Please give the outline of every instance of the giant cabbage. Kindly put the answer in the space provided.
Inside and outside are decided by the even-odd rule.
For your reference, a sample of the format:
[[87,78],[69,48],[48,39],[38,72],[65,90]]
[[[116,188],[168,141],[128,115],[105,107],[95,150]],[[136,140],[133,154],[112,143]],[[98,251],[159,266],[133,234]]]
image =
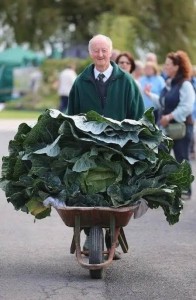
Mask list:
[[120,122],[101,116],[93,111],[75,116],[67,116],[57,110],[47,110],[39,116],[37,123],[32,128],[25,123],[20,124],[14,139],[9,142],[9,155],[3,158],[0,186],[5,192],[8,201],[14,205],[15,209],[30,213],[39,219],[50,215],[51,209],[43,205],[43,201],[50,196],[57,198],[68,206],[99,206],[118,207],[134,205],[141,198],[146,200],[150,208],[162,208],[169,224],[178,223],[183,204],[181,198],[182,192],[188,189],[193,179],[189,163],[185,161],[178,163],[170,154],[172,143],[171,139],[167,138],[155,124],[152,109],[146,111],[140,120],[124,120]]

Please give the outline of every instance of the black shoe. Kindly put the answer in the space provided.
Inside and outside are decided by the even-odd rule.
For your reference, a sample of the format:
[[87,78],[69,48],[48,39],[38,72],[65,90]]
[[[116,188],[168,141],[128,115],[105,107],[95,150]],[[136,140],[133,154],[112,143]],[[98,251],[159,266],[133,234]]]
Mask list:
[[109,249],[111,248],[111,237],[110,232],[107,228],[105,236],[105,240],[106,248]]
[[113,260],[120,260],[121,258],[121,253],[117,250],[116,249],[114,255]]

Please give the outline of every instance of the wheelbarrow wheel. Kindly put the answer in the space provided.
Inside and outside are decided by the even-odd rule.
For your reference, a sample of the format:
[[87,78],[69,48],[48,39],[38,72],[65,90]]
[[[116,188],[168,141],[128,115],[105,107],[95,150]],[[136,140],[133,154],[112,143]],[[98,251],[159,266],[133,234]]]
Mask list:
[[[104,251],[104,239],[103,230],[102,228],[98,226],[95,226],[90,229],[89,240],[89,263],[92,264],[99,264],[103,262],[104,260],[103,249]],[[89,269],[91,278],[96,279],[101,279],[103,275],[103,268],[95,270],[90,270]]]

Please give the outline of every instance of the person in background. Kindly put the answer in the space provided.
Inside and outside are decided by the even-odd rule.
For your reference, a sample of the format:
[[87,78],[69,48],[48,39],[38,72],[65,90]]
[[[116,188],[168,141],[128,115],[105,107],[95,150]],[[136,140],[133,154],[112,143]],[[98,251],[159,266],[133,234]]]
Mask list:
[[41,85],[43,77],[43,75],[40,69],[38,68],[33,67],[31,72],[30,75],[30,89],[32,93],[37,93]]
[[123,52],[119,54],[116,58],[116,62],[119,66],[120,68],[126,72],[131,73],[135,70],[135,62],[132,56],[129,52]]
[[[148,62],[152,62],[156,64],[157,65],[158,65],[158,61],[157,56],[155,53],[151,52],[150,52],[146,54],[146,57],[145,61]],[[164,70],[164,69],[160,71],[160,76],[163,77],[164,80],[168,79],[167,78],[167,76]]]
[[113,49],[112,52],[110,60],[115,62],[117,57],[121,52],[121,51],[117,49]]
[[[191,159],[195,159],[196,158],[195,155],[195,135],[196,127],[195,129],[196,119],[196,99],[195,99],[193,111],[192,116],[194,123],[194,127],[193,134],[190,147],[190,157]],[[192,70],[191,82],[195,91],[195,97],[196,95],[196,66],[194,66],[193,65]]]
[[152,62],[156,64],[158,64],[157,57],[157,55],[155,53],[151,52],[150,52],[146,54],[145,61],[148,62]]
[[[94,64],[89,65],[76,79],[70,92],[68,108],[68,115],[74,115],[82,113],[86,113],[91,110],[93,110],[102,115],[122,122],[123,119],[133,119],[138,120],[144,114],[144,106],[142,97],[135,82],[129,74],[121,70],[115,62],[111,61],[112,49],[112,40],[108,37],[100,34],[93,37],[89,42],[88,48],[90,56]],[[88,250],[89,240],[89,229],[85,228],[86,239],[82,250]],[[120,259],[120,254],[116,251],[114,259]]]
[[5,107],[5,103],[4,102],[0,102],[0,111],[2,111]]
[[75,80],[77,76],[76,72],[75,71],[75,64],[70,64],[60,73],[59,78],[57,83],[58,89],[59,98],[60,102],[59,110],[62,112],[66,112],[68,105],[68,99],[70,91]]
[[[165,63],[165,71],[170,79],[169,82],[167,79],[167,85],[162,91],[160,97],[152,93],[150,88],[146,88],[145,92],[159,109],[161,110],[160,124],[164,129],[169,123],[178,122],[185,122],[186,126],[186,135],[182,139],[174,140],[173,149],[175,157],[178,162],[182,162],[184,159],[189,160],[190,144],[192,139],[193,131],[193,122],[192,117],[193,107],[195,100],[195,92],[193,87],[190,81],[191,77],[192,68],[190,60],[186,52],[182,51],[178,51],[176,52],[172,52],[167,55]],[[192,196],[191,195],[191,188],[188,192],[188,197]]]
[[142,62],[138,61],[136,66],[136,62],[133,58],[131,54],[127,52],[124,52],[117,56],[116,61],[116,62],[122,70],[131,74],[140,90],[141,92],[141,86],[139,80],[139,79],[143,74],[143,66]]
[[141,85],[139,81],[141,77],[142,75],[143,77],[144,71],[144,66],[143,62],[139,60],[135,60],[135,69],[132,74],[133,77],[135,81],[140,89],[141,91],[142,89]]
[[[144,75],[140,77],[139,82],[141,86],[141,89],[145,107],[145,109],[148,109],[153,106],[153,104],[150,98],[145,92],[146,89],[150,89],[152,93],[156,94],[158,97],[165,86],[165,82],[163,78],[158,74],[158,67],[156,63],[149,61],[147,62],[146,63],[144,69]],[[157,123],[158,119],[159,113],[157,109],[154,106],[154,112],[155,120]]]
[[195,91],[196,93],[196,66],[192,66],[192,72],[191,81]]

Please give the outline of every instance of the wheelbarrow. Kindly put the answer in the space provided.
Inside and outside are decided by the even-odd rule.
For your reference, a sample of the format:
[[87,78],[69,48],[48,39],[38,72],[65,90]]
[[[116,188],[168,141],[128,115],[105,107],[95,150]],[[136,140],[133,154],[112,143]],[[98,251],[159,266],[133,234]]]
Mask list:
[[[128,244],[123,229],[128,223],[134,212],[134,207],[113,208],[97,207],[67,207],[58,209],[56,209],[66,226],[73,227],[74,231],[70,251],[73,255],[76,251],[76,256],[78,261],[81,266],[89,270],[91,278],[97,279],[101,279],[103,275],[103,269],[112,263],[114,257],[116,245],[119,243],[124,253],[128,253]],[[86,228],[90,228],[89,239],[89,251],[82,251],[80,243],[81,241],[81,231]],[[104,234],[103,229],[105,228],[109,233],[110,239],[110,246],[106,245],[108,250],[104,251]],[[88,261],[83,257],[88,257],[89,263],[85,262]]]

